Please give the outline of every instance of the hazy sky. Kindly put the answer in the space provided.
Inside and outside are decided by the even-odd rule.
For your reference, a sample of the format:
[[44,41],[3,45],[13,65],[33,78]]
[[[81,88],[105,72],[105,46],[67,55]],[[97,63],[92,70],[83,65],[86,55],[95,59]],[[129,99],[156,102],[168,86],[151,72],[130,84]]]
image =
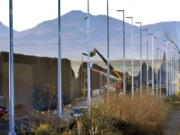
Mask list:
[[[110,16],[120,19],[122,18],[122,14],[115,11],[118,9],[125,9],[125,12],[126,16],[133,16],[135,19],[135,21],[142,21],[143,24],[149,24],[158,22],[163,21],[179,21],[180,19],[180,0],[109,0],[110,6]],[[14,2],[14,28],[19,31],[27,29],[33,27],[39,23],[46,20],[53,19],[57,17],[57,4],[58,0],[13,0]],[[61,0],[62,6],[62,14],[64,14],[72,10],[81,10],[85,12],[86,12],[87,2],[87,0]],[[90,12],[95,15],[102,14],[106,14],[106,0],[90,0]],[[8,4],[9,0],[0,0],[0,21],[4,23],[6,25],[8,25]]]

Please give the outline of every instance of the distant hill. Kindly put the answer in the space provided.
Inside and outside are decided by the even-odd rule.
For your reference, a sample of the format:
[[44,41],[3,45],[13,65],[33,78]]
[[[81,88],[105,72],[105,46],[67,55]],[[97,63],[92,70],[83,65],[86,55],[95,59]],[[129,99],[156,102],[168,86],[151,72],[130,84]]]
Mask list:
[[[57,19],[46,21],[39,24],[35,27],[24,31],[19,32],[15,32],[15,52],[26,54],[41,56],[46,56],[57,57]],[[80,60],[82,56],[82,52],[87,52],[87,45],[86,22],[84,19],[87,14],[80,11],[72,11],[62,16],[62,53],[63,57],[66,57],[75,60]],[[91,14],[90,18],[91,34],[91,41],[92,49],[96,48],[106,57],[106,44],[107,38],[106,31],[107,33],[106,26],[106,16],[102,15],[95,16]],[[122,58],[122,21],[114,18],[110,18],[110,51],[111,59],[117,59]],[[133,55],[136,59],[139,57],[139,28],[126,23],[126,56],[129,57]],[[175,40],[176,38],[177,22],[163,22],[155,24],[143,26],[142,28],[148,28],[152,32],[159,36],[163,36],[164,31],[170,32],[170,34]],[[0,23],[0,50],[8,50],[8,28]],[[133,52],[131,51],[130,42],[130,31],[133,26],[134,30],[134,46],[135,48]],[[146,37],[145,33],[143,33],[143,53],[145,56],[146,43],[145,39]],[[158,40],[158,44],[162,46],[162,42]],[[95,57],[97,59],[99,58]]]
[[1,37],[9,35],[8,34],[9,30],[7,26],[5,26],[1,21],[0,24],[0,33]]

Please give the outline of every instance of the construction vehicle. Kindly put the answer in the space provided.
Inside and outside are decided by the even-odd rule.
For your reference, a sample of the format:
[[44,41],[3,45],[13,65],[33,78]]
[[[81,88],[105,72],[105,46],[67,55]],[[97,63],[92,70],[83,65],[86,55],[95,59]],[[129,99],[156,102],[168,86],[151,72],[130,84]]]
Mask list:
[[[115,87],[118,89],[122,89],[123,85],[122,81],[123,79],[123,74],[116,70],[115,69],[109,62],[109,67],[111,74],[117,78],[118,78],[119,81],[115,84]],[[99,56],[107,66],[108,64],[108,62],[100,52],[95,48],[91,53],[90,51],[90,57],[92,57],[96,55],[97,53]],[[128,83],[130,79],[129,80],[129,76],[127,72],[126,75],[126,82]],[[83,53],[83,54],[87,56],[87,54]]]

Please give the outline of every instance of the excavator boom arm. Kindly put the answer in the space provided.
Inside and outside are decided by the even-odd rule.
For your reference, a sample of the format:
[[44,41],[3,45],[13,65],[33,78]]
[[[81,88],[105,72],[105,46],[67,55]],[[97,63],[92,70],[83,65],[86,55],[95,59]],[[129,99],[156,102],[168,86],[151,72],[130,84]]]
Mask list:
[[[114,75],[119,78],[122,79],[122,77],[119,72],[116,71],[113,66],[109,63],[109,67],[111,72],[113,72]],[[93,53],[95,56],[96,52],[104,62],[107,66],[108,64],[108,62],[100,52],[96,49],[94,49]]]

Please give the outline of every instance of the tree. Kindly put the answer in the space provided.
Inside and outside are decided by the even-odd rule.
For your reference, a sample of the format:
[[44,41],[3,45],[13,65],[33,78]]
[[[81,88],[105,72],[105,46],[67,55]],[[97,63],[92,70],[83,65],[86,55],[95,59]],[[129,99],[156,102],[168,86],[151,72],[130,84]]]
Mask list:
[[56,104],[57,98],[57,86],[53,83],[48,83],[47,85],[46,83],[45,89],[44,87],[43,91],[47,98],[48,108],[48,115],[49,115],[51,107],[51,106]]

